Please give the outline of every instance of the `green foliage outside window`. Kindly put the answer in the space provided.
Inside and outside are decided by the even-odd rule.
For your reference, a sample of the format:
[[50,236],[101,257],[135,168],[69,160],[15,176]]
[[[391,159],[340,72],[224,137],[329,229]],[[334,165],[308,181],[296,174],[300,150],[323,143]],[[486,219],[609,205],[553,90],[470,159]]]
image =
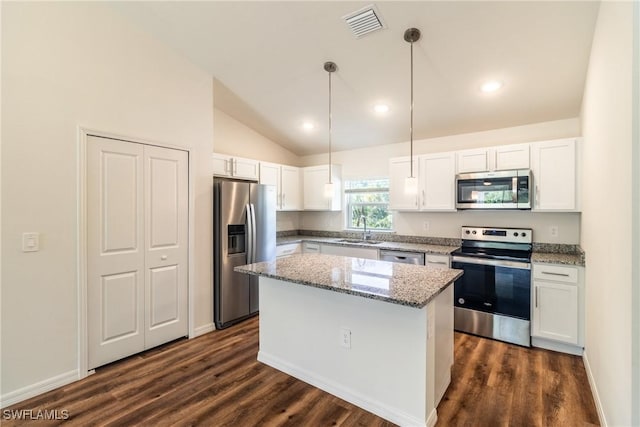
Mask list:
[[347,228],[354,229],[363,229],[364,224],[361,217],[366,217],[367,228],[373,230],[392,230],[392,216],[388,209],[389,199],[389,179],[375,179],[369,180],[345,181],[345,192],[347,200]]

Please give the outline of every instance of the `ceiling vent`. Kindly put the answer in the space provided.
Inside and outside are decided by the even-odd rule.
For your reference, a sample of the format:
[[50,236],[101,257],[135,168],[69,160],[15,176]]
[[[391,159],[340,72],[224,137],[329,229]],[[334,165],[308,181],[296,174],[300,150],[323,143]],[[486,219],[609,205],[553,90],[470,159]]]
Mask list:
[[363,37],[365,35],[384,28],[384,25],[374,5],[370,5],[342,17],[346,22],[357,38]]

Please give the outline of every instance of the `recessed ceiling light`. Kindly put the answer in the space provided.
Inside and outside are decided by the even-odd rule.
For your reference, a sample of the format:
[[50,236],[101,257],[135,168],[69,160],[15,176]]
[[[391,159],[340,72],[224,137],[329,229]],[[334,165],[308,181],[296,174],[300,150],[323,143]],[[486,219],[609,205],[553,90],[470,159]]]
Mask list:
[[302,126],[302,128],[306,131],[310,131],[314,129],[315,127],[315,125],[311,122],[304,122]]
[[389,111],[389,106],[385,104],[378,104],[374,106],[374,111],[377,113],[385,113]]
[[502,82],[498,81],[486,81],[481,87],[481,91],[487,93],[494,92],[498,90],[503,86]]

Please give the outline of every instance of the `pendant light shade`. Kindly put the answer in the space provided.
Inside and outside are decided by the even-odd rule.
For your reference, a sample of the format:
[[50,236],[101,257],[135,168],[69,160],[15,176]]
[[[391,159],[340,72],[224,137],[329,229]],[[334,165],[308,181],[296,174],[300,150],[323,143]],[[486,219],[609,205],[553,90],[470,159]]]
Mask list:
[[331,76],[337,69],[337,65],[333,62],[328,61],[324,63],[324,69],[328,74],[328,91],[329,95],[328,114],[329,144],[328,156],[329,160],[328,167],[328,181],[324,187],[324,194],[325,198],[332,198],[334,194],[334,185],[332,181],[332,85]]
[[418,184],[417,177],[414,176],[413,159],[413,116],[414,102],[413,95],[414,97],[413,80],[413,43],[419,40],[421,36],[421,32],[415,28],[408,28],[404,34],[404,40],[410,43],[410,57],[411,61],[410,74],[410,92],[411,96],[410,105],[410,175],[405,180],[405,194],[410,195],[417,195],[418,189]]

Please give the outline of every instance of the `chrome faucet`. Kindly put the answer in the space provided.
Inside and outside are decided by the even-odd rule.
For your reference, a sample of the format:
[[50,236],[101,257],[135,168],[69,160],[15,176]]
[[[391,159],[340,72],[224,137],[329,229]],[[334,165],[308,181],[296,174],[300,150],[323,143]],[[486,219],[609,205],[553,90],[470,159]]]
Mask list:
[[363,233],[363,240],[367,240],[371,238],[371,232],[367,230],[367,220],[365,216],[364,215],[360,218],[363,222],[363,228],[364,226]]

